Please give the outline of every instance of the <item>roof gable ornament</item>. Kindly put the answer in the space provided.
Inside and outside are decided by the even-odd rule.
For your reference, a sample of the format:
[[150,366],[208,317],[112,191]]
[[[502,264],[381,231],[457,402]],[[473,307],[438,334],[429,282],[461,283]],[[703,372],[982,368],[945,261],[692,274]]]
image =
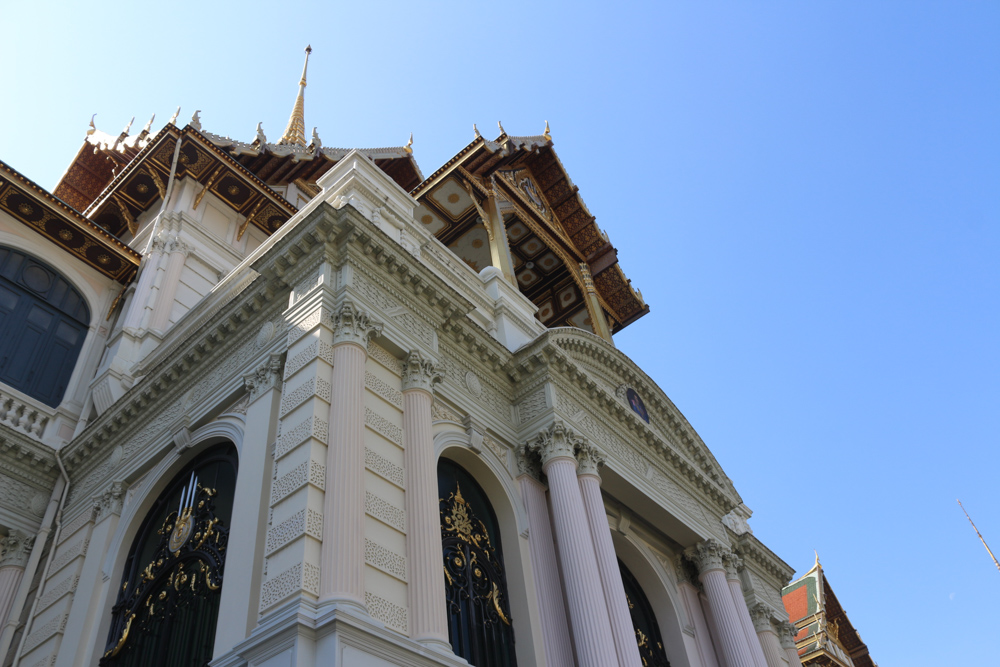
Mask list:
[[97,131],[96,126],[94,120],[96,116],[95,112],[90,120],[89,127],[86,133],[87,136],[91,136]]
[[298,91],[291,115],[283,135],[279,141],[279,145],[287,145],[292,144],[306,147],[304,116],[304,93],[307,83],[306,76],[309,56],[312,50],[309,44],[305,50],[306,56]]
[[180,112],[181,107],[179,105],[176,110],[169,120],[169,124],[172,125],[176,126],[176,122]]
[[547,142],[552,142],[552,138],[550,132],[549,123],[546,119],[545,124],[545,128],[543,136]]

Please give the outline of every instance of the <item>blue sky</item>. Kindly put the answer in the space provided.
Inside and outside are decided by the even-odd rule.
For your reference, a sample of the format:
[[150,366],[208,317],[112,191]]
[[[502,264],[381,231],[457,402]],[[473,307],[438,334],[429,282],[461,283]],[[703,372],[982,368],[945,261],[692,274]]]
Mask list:
[[987,540],[1000,550],[1000,504],[997,500],[1000,296],[1000,4],[988,2],[889,2],[477,3],[178,3],[145,7],[97,1],[92,3],[5,3],[7,32],[0,49],[8,73],[0,119],[0,158],[50,189],[80,146],[91,113],[100,128],[116,134],[134,114],[138,128],[155,112],[157,128],[181,105],[181,121],[199,108],[206,130],[251,140],[258,120],[271,139],[280,136],[292,106],[305,43],[313,44],[305,116],[328,147],[402,145],[412,130],[416,157],[427,175],[472,139],[472,123],[491,136],[499,119],[511,134],[540,133],[549,119],[557,152],[618,251],[623,267],[653,311],[616,337],[616,344],[654,377],[701,434],[752,509],[755,534],[802,574],[818,551],[839,598],[880,665],[996,664],[995,648],[986,640],[1000,625],[1000,576],[954,501],[961,498]]

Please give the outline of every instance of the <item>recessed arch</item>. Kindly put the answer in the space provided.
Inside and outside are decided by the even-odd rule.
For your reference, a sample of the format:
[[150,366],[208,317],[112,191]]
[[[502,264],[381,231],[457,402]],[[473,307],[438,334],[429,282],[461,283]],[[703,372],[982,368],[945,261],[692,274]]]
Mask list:
[[617,557],[628,569],[642,590],[654,613],[662,638],[666,655],[672,667],[690,667],[691,663],[682,628],[686,624],[680,595],[673,577],[649,548],[632,533],[627,536],[612,530],[612,538]]
[[[516,658],[518,667],[529,667],[544,663],[544,655],[538,639],[540,635],[538,611],[533,594],[529,595],[533,585],[527,542],[521,537],[526,530],[526,521],[523,528],[518,517],[526,517],[519,497],[508,484],[504,484],[504,478],[510,478],[509,472],[498,473],[489,461],[489,455],[481,456],[469,449],[467,435],[464,444],[460,444],[460,438],[463,434],[455,433],[449,444],[443,447],[438,446],[440,453],[439,460],[446,459],[455,463],[466,471],[476,482],[485,494],[495,513],[499,529],[510,603],[511,620],[515,637]],[[438,434],[437,441],[448,434]]]

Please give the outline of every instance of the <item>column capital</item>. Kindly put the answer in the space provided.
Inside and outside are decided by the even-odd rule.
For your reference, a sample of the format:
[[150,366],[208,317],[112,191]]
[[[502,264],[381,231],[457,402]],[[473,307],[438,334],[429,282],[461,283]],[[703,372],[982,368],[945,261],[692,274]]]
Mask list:
[[352,343],[361,347],[367,352],[367,345],[369,340],[381,335],[383,324],[372,320],[366,312],[359,308],[351,300],[346,300],[339,307],[332,316],[331,328],[333,329],[333,344]]
[[780,621],[776,623],[778,636],[781,647],[786,650],[791,649],[796,650],[795,640],[798,630],[795,625],[788,621]]
[[727,550],[727,551],[723,556],[723,564],[726,570],[727,576],[730,578],[738,578],[740,573],[744,568],[743,560],[733,552]]
[[600,469],[604,466],[605,460],[596,447],[588,443],[585,443],[579,447],[577,454],[578,466],[578,475],[590,475],[600,479]]
[[767,631],[776,632],[771,623],[772,611],[765,603],[759,603],[749,608],[750,616],[754,626],[755,631],[759,633]]
[[109,515],[121,515],[125,497],[126,486],[124,482],[114,482],[109,485],[106,491],[93,497],[95,516],[95,521],[100,522]]
[[683,554],[675,556],[675,572],[678,585],[684,584],[688,584],[697,589],[701,588],[696,573],[693,563]]
[[283,365],[282,354],[272,354],[255,370],[243,376],[246,390],[249,396],[250,403],[254,401],[269,390],[280,388],[282,383],[282,373]]
[[433,393],[433,386],[443,380],[444,373],[436,369],[435,365],[431,360],[426,358],[417,350],[411,350],[402,362],[402,390],[405,391],[418,389]]
[[711,570],[725,570],[724,560],[731,554],[728,548],[713,539],[709,539],[686,548],[684,554],[685,558],[693,563],[697,566],[700,576]]
[[542,430],[526,443],[526,449],[537,452],[541,458],[543,470],[550,462],[560,458],[571,459],[576,464],[576,452],[579,447],[585,444],[585,440],[576,434],[561,421],[556,421],[547,428]]
[[13,566],[22,568],[26,567],[35,539],[33,536],[29,536],[15,529],[10,531],[8,535],[0,540],[0,567],[6,567]]
[[540,480],[541,474],[541,465],[537,453],[527,445],[523,445],[515,450],[515,455],[518,471],[518,477],[526,475],[536,480]]

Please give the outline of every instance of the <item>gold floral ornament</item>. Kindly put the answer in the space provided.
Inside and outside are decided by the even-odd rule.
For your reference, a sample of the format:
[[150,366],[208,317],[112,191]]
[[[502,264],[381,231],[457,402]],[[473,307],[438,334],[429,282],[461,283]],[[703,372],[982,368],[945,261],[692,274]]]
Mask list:
[[471,508],[462,495],[460,486],[456,486],[456,492],[450,495],[447,502],[450,506],[449,514],[444,517],[445,526],[443,527],[446,532],[451,532],[464,541],[482,548],[492,548],[486,528],[481,521],[473,517]]

